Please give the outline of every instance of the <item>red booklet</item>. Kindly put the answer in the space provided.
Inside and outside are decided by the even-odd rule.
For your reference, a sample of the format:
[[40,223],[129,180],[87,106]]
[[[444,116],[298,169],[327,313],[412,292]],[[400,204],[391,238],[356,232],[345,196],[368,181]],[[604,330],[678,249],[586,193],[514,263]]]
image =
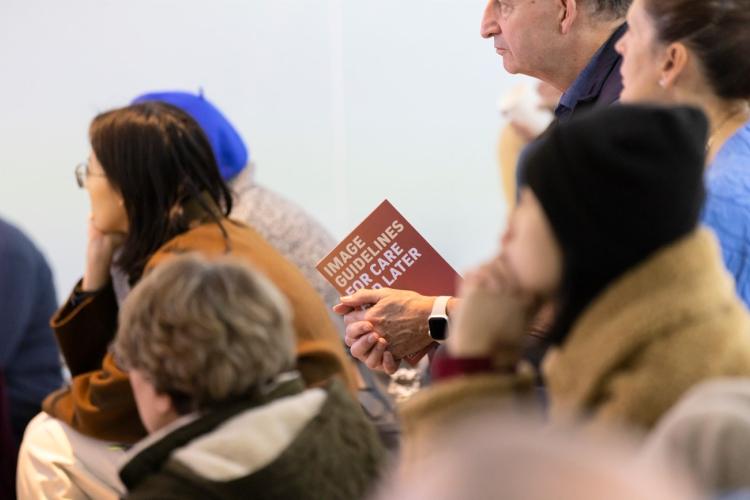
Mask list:
[[[389,201],[385,200],[331,252],[317,264],[316,269],[343,295],[350,295],[362,288],[392,288],[415,291],[421,294],[433,296],[454,295],[460,278],[456,272],[393,206]],[[404,356],[413,365],[425,354],[426,350]]]

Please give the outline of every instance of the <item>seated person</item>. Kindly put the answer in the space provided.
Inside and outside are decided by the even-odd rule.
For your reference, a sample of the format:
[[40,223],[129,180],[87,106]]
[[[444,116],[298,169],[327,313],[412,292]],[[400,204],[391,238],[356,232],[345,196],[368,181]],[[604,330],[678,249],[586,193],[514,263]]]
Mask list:
[[[695,0],[637,0],[632,2],[627,17],[627,32],[617,41],[615,48],[622,58],[621,68],[612,72],[622,74],[622,102],[675,104],[694,106],[703,110],[711,124],[704,145],[707,151],[708,167],[704,170],[707,194],[700,221],[713,230],[719,241],[725,266],[733,275],[739,296],[750,306],[750,149],[750,57],[750,0],[717,1]],[[430,343],[426,323],[435,298],[422,296],[412,292],[382,290],[375,294],[357,293],[345,299],[337,311],[347,315],[347,341],[353,355],[389,372],[395,370],[397,361],[364,333],[374,332],[393,344],[409,342],[414,353]],[[447,306],[449,316],[457,304],[454,298]],[[383,310],[389,312],[388,322],[381,321]],[[362,305],[372,305],[366,312],[359,309]]]
[[133,103],[156,101],[172,104],[191,115],[200,125],[210,142],[222,176],[234,195],[233,206],[230,216],[251,226],[279,252],[298,267],[330,308],[338,302],[338,293],[322,276],[314,266],[336,246],[336,241],[322,225],[300,207],[273,191],[255,181],[256,166],[251,160],[249,152],[240,134],[224,115],[201,94],[197,95],[184,91],[146,93],[134,99]]
[[[45,396],[62,384],[62,371],[59,353],[48,319],[56,308],[57,304],[51,271],[44,257],[34,244],[17,228],[0,218],[0,381],[0,394],[6,397],[0,404],[0,417],[8,427],[2,438],[2,478],[15,476],[16,453],[27,424],[41,409],[41,403]],[[4,479],[0,485],[0,496],[9,496],[15,482],[13,478],[7,486]]]
[[615,106],[575,117],[557,126],[532,147],[525,159],[519,203],[511,214],[500,254],[464,280],[463,303],[447,339],[447,356],[434,360],[433,373],[441,382],[414,397],[402,411],[405,430],[418,445],[481,402],[510,401],[512,395],[529,394],[533,380],[519,360],[523,336],[540,303],[553,299],[559,305],[550,334],[555,346],[544,359],[543,370],[549,398],[548,417],[553,425],[577,423],[592,431],[620,426],[646,432],[694,385],[714,377],[750,375],[750,317],[724,267],[716,237],[698,224],[704,193],[702,176],[708,127],[705,116],[698,109]]
[[343,499],[363,498],[379,475],[379,466],[384,455],[375,432],[339,380],[320,388],[307,389],[295,367],[295,343],[289,304],[267,279],[240,261],[222,260],[213,262],[187,255],[163,265],[141,281],[124,303],[114,346],[115,357],[129,374],[139,413],[150,435],[128,452],[128,460],[120,475],[129,492],[125,498],[236,499],[246,498]]
[[62,370],[58,348],[48,321],[57,306],[51,271],[44,257],[32,242],[18,229],[0,218],[0,330],[2,334],[0,345],[0,370],[4,375],[10,402],[10,415],[16,444],[20,443],[26,423],[41,410],[41,402],[48,393],[62,385]]
[[[339,377],[354,394],[352,370],[325,304],[298,269],[285,259],[252,228],[226,217],[232,206],[231,194],[220,175],[211,147],[199,125],[184,111],[164,103],[148,102],[106,112],[94,118],[90,130],[91,154],[88,162],[77,169],[78,184],[87,190],[91,201],[86,264],[83,276],[64,305],[53,316],[52,325],[72,376],[71,385],[49,395],[42,406],[46,414],[36,417],[28,427],[19,455],[18,493],[37,498],[53,492],[60,496],[76,496],[80,487],[103,486],[105,491],[118,489],[113,443],[134,443],[147,433],[140,422],[127,375],[107,351],[116,331],[119,304],[141,277],[171,258],[192,251],[208,256],[231,255],[252,264],[279,288],[292,306],[298,368],[306,385],[317,386]],[[103,497],[98,487],[86,495]]]

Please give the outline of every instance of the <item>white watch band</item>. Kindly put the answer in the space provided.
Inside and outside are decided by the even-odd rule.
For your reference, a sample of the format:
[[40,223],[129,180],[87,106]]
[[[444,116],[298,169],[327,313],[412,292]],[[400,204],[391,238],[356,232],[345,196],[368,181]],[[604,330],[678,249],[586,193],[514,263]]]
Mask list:
[[443,316],[448,317],[447,312],[447,306],[448,302],[451,297],[449,296],[440,296],[435,299],[432,310],[430,316]]

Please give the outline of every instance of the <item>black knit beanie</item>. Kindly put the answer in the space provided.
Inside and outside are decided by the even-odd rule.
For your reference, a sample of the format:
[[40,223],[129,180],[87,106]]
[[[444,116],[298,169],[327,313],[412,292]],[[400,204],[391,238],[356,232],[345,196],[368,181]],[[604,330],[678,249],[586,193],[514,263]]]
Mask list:
[[554,127],[530,147],[521,164],[521,184],[531,188],[539,200],[550,223],[563,254],[563,275],[558,301],[558,314],[549,338],[553,343],[562,343],[574,322],[588,304],[609,284],[627,270],[645,259],[658,249],[675,241],[696,227],[704,197],[703,176],[708,123],[702,112],[695,108],[683,107],[673,108],[617,105],[582,114]]

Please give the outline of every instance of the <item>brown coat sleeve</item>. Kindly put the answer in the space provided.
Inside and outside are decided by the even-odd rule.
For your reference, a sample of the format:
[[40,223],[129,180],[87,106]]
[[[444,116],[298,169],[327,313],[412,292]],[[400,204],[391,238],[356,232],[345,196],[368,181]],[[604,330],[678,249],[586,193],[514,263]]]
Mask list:
[[130,386],[128,375],[117,367],[111,354],[106,354],[100,369],[73,377],[71,386],[59,390],[47,397],[43,403],[43,410],[53,416],[65,422],[83,434],[99,439],[121,443],[133,443],[146,436],[146,431],[141,422]]
[[126,443],[135,442],[146,434],[139,418],[127,374],[119,369],[107,349],[116,332],[118,307],[111,284],[105,289],[73,306],[70,299],[52,318],[51,323],[73,378],[70,386],[61,389],[48,396],[43,403],[43,410],[68,424],[83,434],[105,440]]
[[118,307],[111,283],[95,294],[89,296],[76,305],[73,305],[73,297],[80,288],[80,280],[67,301],[53,316],[50,321],[68,368],[73,376],[99,369],[103,358],[116,332]]

